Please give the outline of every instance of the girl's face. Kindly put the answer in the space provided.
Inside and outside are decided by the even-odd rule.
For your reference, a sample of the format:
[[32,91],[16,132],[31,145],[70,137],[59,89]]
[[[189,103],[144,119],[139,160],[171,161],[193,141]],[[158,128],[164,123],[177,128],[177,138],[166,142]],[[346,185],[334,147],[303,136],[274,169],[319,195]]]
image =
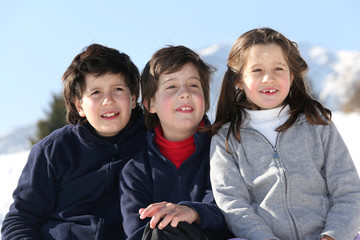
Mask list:
[[271,109],[282,105],[289,92],[293,78],[288,65],[284,58],[281,47],[275,44],[257,44],[249,48],[248,56],[243,71],[243,79],[238,83],[238,87],[244,90],[248,100],[262,109]]
[[81,117],[86,117],[88,121],[94,128],[99,135],[107,137],[114,136],[128,124],[131,116],[132,110],[136,105],[135,96],[131,94],[129,89],[122,74],[108,74],[100,76],[89,74],[85,76],[85,90],[82,99],[75,100],[75,105]]
[[171,141],[181,141],[193,135],[197,131],[199,124],[205,113],[205,103],[204,96],[199,74],[197,68],[191,63],[187,63],[177,72],[161,74],[159,78],[157,91],[154,98],[151,99],[149,112],[154,113],[158,115],[165,138]]

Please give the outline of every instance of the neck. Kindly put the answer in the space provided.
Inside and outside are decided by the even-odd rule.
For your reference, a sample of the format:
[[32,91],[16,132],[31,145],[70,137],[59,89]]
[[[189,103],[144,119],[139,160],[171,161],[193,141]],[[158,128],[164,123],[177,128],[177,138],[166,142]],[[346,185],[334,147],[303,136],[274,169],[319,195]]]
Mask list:
[[179,170],[179,168],[183,162],[187,159],[194,153],[196,149],[195,142],[193,136],[193,135],[188,138],[181,141],[172,141],[168,140],[163,136],[163,132],[160,126],[159,126],[155,128],[155,142],[158,146],[159,149],[162,154],[163,155],[173,163]]

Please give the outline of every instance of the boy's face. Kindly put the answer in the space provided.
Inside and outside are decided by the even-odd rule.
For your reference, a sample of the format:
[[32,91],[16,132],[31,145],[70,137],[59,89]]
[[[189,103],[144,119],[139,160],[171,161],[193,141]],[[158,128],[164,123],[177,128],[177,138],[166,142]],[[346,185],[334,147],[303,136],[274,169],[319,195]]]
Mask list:
[[199,74],[195,66],[191,63],[187,63],[177,72],[166,74],[161,74],[159,78],[158,87],[155,97],[151,99],[149,112],[158,114],[165,138],[171,141],[181,141],[193,135],[197,131],[199,124],[205,113],[205,103],[204,96]]
[[129,89],[122,74],[107,74],[96,77],[98,76],[91,74],[85,76],[85,88],[82,99],[75,99],[75,105],[81,117],[86,117],[89,122],[95,129],[99,135],[106,137],[110,137],[115,135],[125,127],[129,121],[131,116],[132,110],[136,105],[135,96],[131,94]]

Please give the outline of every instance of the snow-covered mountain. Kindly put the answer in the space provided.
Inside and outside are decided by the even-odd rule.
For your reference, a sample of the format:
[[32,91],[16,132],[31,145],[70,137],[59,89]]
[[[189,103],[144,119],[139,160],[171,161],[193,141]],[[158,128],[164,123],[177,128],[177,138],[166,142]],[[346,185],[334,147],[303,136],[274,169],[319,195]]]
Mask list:
[[[360,50],[354,51],[331,51],[321,47],[308,44],[298,44],[301,54],[309,66],[308,79],[312,88],[313,96],[318,96],[319,100],[327,106],[330,110],[337,111],[341,110],[341,105],[345,103],[352,94],[353,88],[355,82],[360,82]],[[204,61],[215,67],[217,70],[214,74],[210,91],[211,101],[211,106],[208,115],[212,121],[215,115],[217,100],[219,93],[223,76],[227,68],[227,58],[233,43],[230,43],[223,43],[215,44],[197,51]],[[34,136],[36,129],[35,124],[13,131],[5,136],[0,136],[0,154],[29,150],[30,146],[29,137]]]
[[13,130],[10,132],[2,136],[0,136],[0,154],[5,154],[29,150],[31,146],[30,139],[30,138],[35,136],[36,132],[36,124],[31,124],[27,126],[26,126]]
[[355,83],[360,83],[360,50],[354,51],[330,51],[318,46],[314,46],[307,44],[303,44],[298,46],[303,57],[309,66],[308,78],[313,91],[326,106],[332,110],[341,110],[341,106],[348,101],[349,97],[353,96],[354,87]]

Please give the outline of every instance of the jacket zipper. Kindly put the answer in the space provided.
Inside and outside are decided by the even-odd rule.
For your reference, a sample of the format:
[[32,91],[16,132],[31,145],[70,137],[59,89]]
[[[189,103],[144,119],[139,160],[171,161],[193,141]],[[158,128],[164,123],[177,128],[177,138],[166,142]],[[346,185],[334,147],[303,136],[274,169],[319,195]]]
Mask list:
[[179,192],[178,197],[180,198],[178,198],[180,201],[181,197],[181,189],[182,181],[182,177],[183,176],[179,175],[178,180],[178,194]]
[[[273,156],[284,179],[285,189],[285,199],[286,207],[293,224],[295,232],[296,238],[298,240],[300,239],[297,227],[296,226],[295,221],[292,215],[289,210],[287,198],[288,192],[288,185],[285,171],[282,166],[279,159],[279,154],[276,146],[274,147],[273,148]],[[276,140],[276,144],[277,143],[277,139],[279,135],[278,133]]]
[[116,161],[116,159],[118,155],[118,144],[115,143],[114,145],[114,149],[113,154],[112,162]]

